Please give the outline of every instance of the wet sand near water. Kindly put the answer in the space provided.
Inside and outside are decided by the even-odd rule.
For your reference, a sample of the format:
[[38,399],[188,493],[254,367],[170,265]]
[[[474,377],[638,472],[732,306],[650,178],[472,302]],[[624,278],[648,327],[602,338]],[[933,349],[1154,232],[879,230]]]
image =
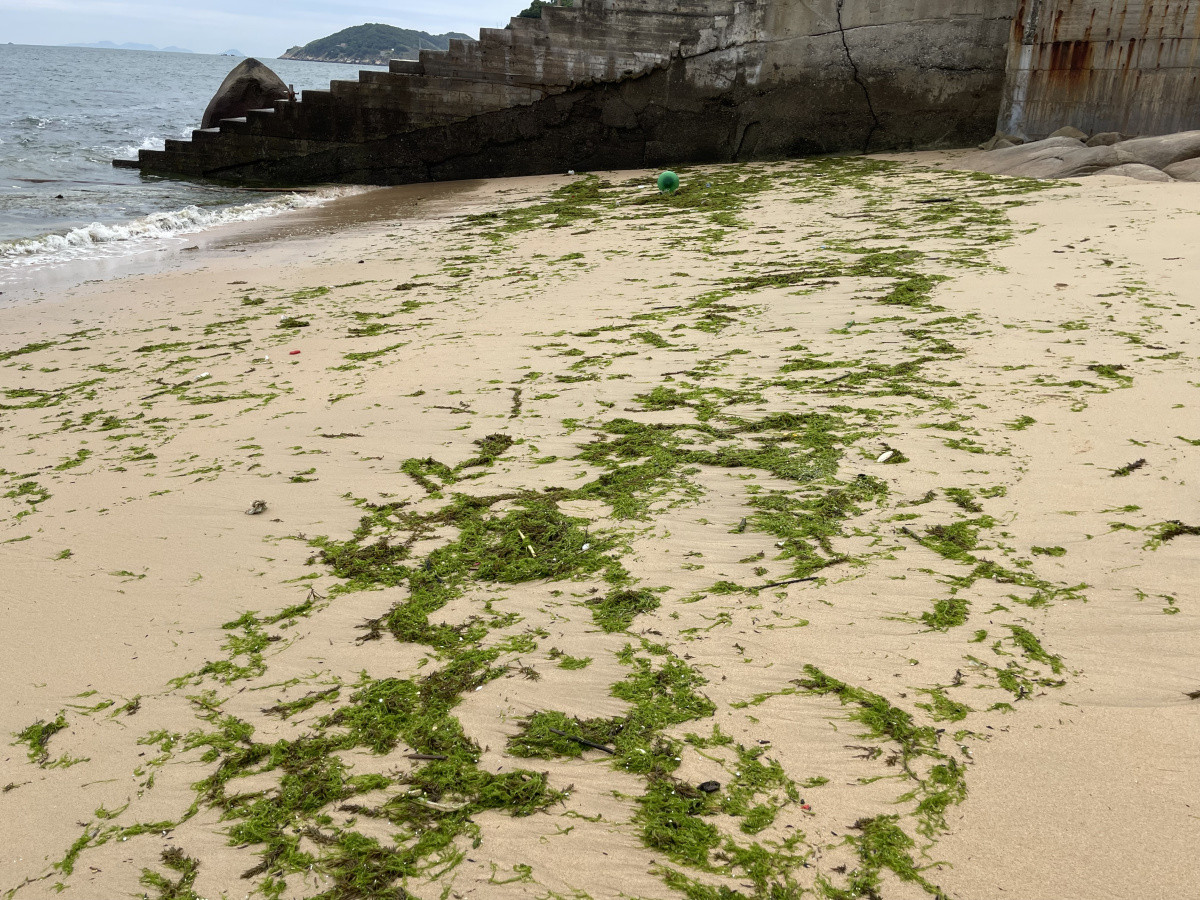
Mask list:
[[130,248],[124,255],[49,262],[0,271],[0,308],[34,301],[53,302],[64,293],[87,282],[100,282],[175,268],[187,270],[197,265],[196,256],[217,255],[224,252],[244,252],[246,247],[275,241],[316,239],[346,228],[398,221],[426,215],[429,204],[461,203],[465,195],[480,188],[481,183],[465,181],[380,188],[351,188],[353,192],[318,206],[289,211],[278,216],[223,226],[152,243],[141,249]]
[[248,229],[238,229],[236,234],[223,232],[201,248],[218,250],[276,241],[312,238],[351,228],[380,223],[390,223],[424,217],[431,205],[435,210],[470,205],[470,194],[486,187],[486,181],[459,181],[377,188],[366,192],[341,198],[320,206],[302,210],[261,223],[263,227]]

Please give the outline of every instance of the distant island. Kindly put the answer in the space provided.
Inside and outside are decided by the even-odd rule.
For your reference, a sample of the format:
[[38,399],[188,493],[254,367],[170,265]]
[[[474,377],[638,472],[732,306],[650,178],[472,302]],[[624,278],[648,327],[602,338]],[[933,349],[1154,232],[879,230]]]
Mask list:
[[163,52],[188,53],[194,52],[187,49],[174,46],[162,47],[162,48],[147,44],[131,43],[116,44],[110,40],[90,43],[77,43],[67,44],[68,47],[114,49]]
[[349,63],[367,65],[386,65],[390,59],[417,59],[422,49],[446,50],[451,39],[475,40],[466,34],[453,32],[439,35],[381,24],[367,24],[347,28],[327,37],[313,41],[303,46],[292,47],[278,58],[312,61]]

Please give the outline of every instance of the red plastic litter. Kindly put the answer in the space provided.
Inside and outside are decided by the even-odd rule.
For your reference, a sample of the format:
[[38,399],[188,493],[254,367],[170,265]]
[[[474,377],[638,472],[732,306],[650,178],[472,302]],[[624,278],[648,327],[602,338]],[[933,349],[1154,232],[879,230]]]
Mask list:
[[806,811],[810,811],[811,810],[811,806],[807,804],[802,804],[801,809]]
[[289,355],[298,355],[302,352],[299,350],[293,350],[289,352]]

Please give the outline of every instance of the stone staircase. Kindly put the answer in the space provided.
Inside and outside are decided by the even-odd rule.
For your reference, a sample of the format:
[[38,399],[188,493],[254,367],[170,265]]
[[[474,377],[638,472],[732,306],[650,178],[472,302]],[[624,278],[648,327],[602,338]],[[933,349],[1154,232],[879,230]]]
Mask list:
[[220,178],[259,160],[279,160],[382,140],[403,140],[406,133],[443,126],[490,112],[529,105],[583,85],[636,78],[667,66],[672,59],[696,57],[736,43],[748,10],[753,10],[759,0],[578,0],[573,7],[544,7],[540,19],[513,18],[508,29],[481,29],[479,41],[452,40],[447,51],[424,50],[417,61],[392,60],[388,71],[361,71],[357,81],[333,81],[328,90],[305,90],[297,100],[277,101],[272,109],[251,110],[244,118],[223,120],[217,128],[194,130],[191,140],[167,140],[162,151],[143,150],[131,165],[145,172]]

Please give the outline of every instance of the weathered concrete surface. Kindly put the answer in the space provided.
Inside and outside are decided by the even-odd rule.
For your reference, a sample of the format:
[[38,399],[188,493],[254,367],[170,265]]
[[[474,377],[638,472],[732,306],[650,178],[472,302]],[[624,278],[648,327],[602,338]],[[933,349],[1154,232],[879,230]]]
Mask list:
[[142,151],[142,170],[260,183],[330,181],[390,183],[701,161],[724,161],[831,152],[971,145],[992,134],[1003,87],[1006,42],[1018,0],[859,0],[743,0],[737,3],[653,0],[585,0],[578,9],[546,9],[542,20],[514,19],[511,30],[483,30],[478,43],[456,42],[446,54],[425,52],[418,63],[396,63],[389,73],[365,73],[359,82],[334,82],[329,92],[305,91],[301,102],[276,104],[274,113],[250,113],[246,122],[223,122],[220,132],[195,132],[192,142],[168,141],[165,151]]
[[1190,0],[1022,0],[1013,24],[1008,63],[1008,79],[997,130],[1036,139],[1045,137],[1062,126],[1071,125],[1093,134],[1097,132],[1155,135],[1200,128],[1200,4]]

